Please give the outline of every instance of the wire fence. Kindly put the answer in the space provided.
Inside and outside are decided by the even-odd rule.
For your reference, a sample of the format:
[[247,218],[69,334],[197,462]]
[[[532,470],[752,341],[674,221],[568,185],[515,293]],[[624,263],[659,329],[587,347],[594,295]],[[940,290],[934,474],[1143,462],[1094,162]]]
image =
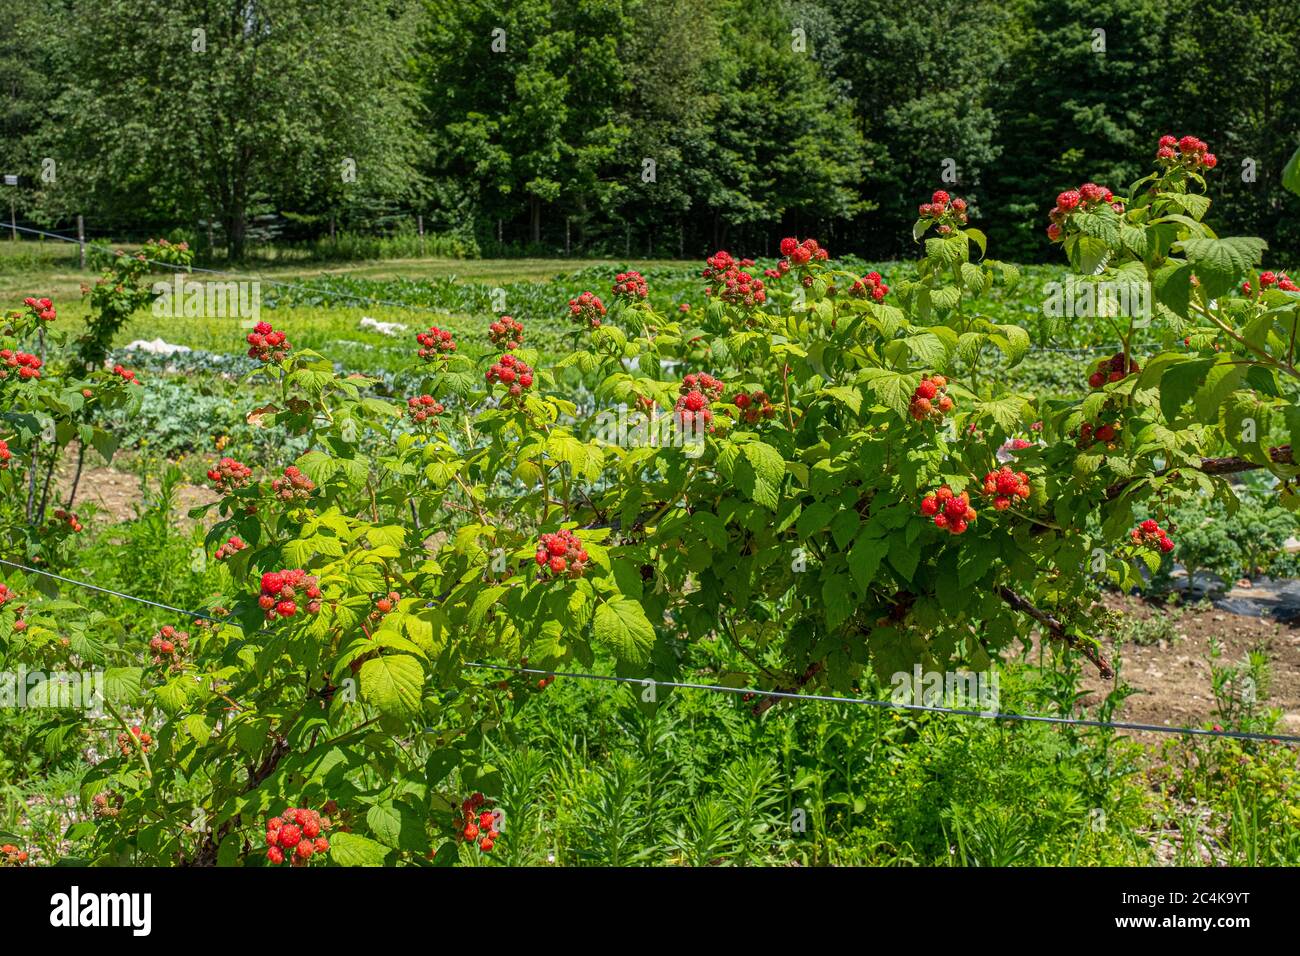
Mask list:
[[[529,668],[484,662],[467,662],[463,666],[467,668],[632,685],[648,689],[664,688],[738,695],[747,699],[764,698],[789,701],[891,709],[961,717],[1167,734],[1189,737],[1225,738],[1291,745],[1300,744],[1300,736],[1198,728],[1131,722],[967,709],[935,705],[764,689],[755,687],[676,681]],[[219,624],[226,623],[207,614],[169,605],[0,558],[0,564],[24,572],[43,576],[71,585],[192,618]]]

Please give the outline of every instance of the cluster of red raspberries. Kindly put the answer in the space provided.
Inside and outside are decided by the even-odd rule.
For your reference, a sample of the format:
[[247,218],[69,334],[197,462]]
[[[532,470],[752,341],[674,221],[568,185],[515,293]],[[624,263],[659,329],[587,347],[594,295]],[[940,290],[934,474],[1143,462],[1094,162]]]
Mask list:
[[1031,491],[1028,476],[1023,472],[1015,472],[1008,466],[1003,465],[999,470],[989,472],[984,478],[983,489],[985,494],[994,496],[994,506],[997,511],[1005,510],[1011,506],[1016,498],[1029,498]]
[[607,310],[599,297],[589,291],[585,291],[575,298],[568,301],[568,306],[571,320],[575,323],[593,329],[600,327]]
[[273,620],[277,617],[286,618],[294,616],[299,608],[295,600],[301,592],[308,600],[305,609],[308,614],[319,613],[321,593],[316,576],[308,575],[301,569],[289,569],[275,572],[268,572],[262,575],[259,605],[265,613],[266,619]]
[[680,396],[675,406],[675,417],[683,429],[706,428],[711,431],[714,416],[709,403],[720,399],[724,388],[724,382],[707,373],[691,373],[685,376],[680,387]]
[[1170,135],[1160,137],[1156,155],[1158,160],[1167,166],[1181,165],[1194,169],[1201,167],[1212,170],[1217,164],[1217,157],[1208,151],[1208,144],[1196,137],[1188,135],[1180,138]]
[[217,491],[223,493],[228,493],[246,486],[252,478],[252,470],[235,459],[228,457],[223,457],[214,468],[208,470],[207,476],[214,484]]
[[766,291],[763,281],[745,270],[755,265],[751,259],[735,260],[727,251],[719,251],[706,259],[706,266],[701,276],[710,282],[703,292],[708,298],[716,298],[728,304],[750,308],[763,304],[766,300]]
[[49,298],[26,297],[24,303],[32,314],[42,321],[53,321],[57,316],[57,312]]
[[859,298],[870,298],[877,302],[881,301],[889,291],[889,286],[884,283],[880,273],[874,271],[861,278],[854,281],[850,290],[850,295]]
[[27,862],[28,858],[28,853],[12,844],[4,844],[0,846],[0,865],[18,866]]
[[275,330],[268,322],[259,322],[245,339],[249,345],[248,356],[263,362],[282,361],[292,348],[284,332]]
[[426,394],[409,398],[407,402],[407,413],[415,423],[424,423],[430,418],[439,415],[445,410],[443,405],[435,400],[432,396]]
[[956,535],[966,532],[969,523],[977,519],[977,512],[971,507],[968,493],[955,494],[948,485],[943,485],[935,492],[926,494],[922,500],[920,508],[922,514],[933,519],[934,525]]
[[39,379],[43,362],[37,355],[6,349],[0,349],[0,381],[10,376],[10,369],[15,369],[20,380],[26,380]]
[[496,813],[485,808],[486,800],[483,794],[477,792],[462,802],[461,835],[466,842],[476,842],[481,852],[491,852],[499,835],[496,825]]
[[315,483],[292,464],[285,468],[283,477],[272,480],[272,491],[278,499],[285,502],[306,500],[315,488]]
[[496,321],[492,322],[489,326],[489,340],[494,347],[500,350],[507,351],[520,348],[524,340],[524,328],[522,324],[510,316],[502,316]]
[[535,557],[536,562],[541,569],[554,577],[565,575],[572,577],[581,577],[587,568],[589,561],[589,555],[576,535],[567,528],[551,533],[546,533],[539,536]]
[[430,362],[444,358],[456,350],[456,344],[450,331],[443,330],[435,326],[430,328],[427,332],[416,334],[417,341],[421,347],[418,351],[419,358]]
[[117,743],[119,750],[124,757],[130,756],[137,746],[132,742],[131,735],[138,740],[140,750],[147,754],[153,749],[154,741],[152,737],[148,732],[144,732],[139,725],[135,725],[130,728],[130,736],[124,732],[117,734]]
[[930,219],[938,221],[937,232],[945,235],[951,232],[954,226],[964,224],[968,221],[968,208],[966,200],[960,197],[951,197],[947,191],[941,189],[934,192],[930,203],[924,203],[919,206],[918,213],[922,219]]
[[740,412],[741,420],[748,424],[754,424],[761,420],[772,419],[776,413],[776,409],[771,403],[769,397],[766,392],[760,390],[750,393],[741,392],[733,398],[733,403]]
[[929,418],[940,419],[954,407],[953,399],[946,392],[947,380],[943,375],[924,376],[913,393],[909,406],[909,413],[914,419],[921,421]]
[[278,866],[287,860],[292,865],[306,865],[315,854],[323,854],[329,850],[329,842],[323,834],[331,825],[329,818],[321,815],[318,811],[301,808],[288,808],[278,816],[270,818],[266,823],[267,861]]
[[154,655],[152,662],[156,665],[168,664],[172,669],[179,669],[182,655],[188,651],[190,637],[188,632],[178,631],[170,625],[164,625],[156,635],[150,639],[149,646]]
[[648,294],[648,286],[642,274],[637,271],[628,271],[616,275],[612,291],[616,297],[633,301],[644,300]]
[[232,536],[223,544],[219,546],[214,555],[214,559],[220,561],[224,560],[234,554],[247,548],[247,543],[237,536]]
[[1130,539],[1136,544],[1158,549],[1163,553],[1171,552],[1175,546],[1167,531],[1160,528],[1159,524],[1153,519],[1146,519],[1130,532]]
[[[1120,381],[1128,375],[1139,373],[1141,369],[1139,363],[1133,358],[1127,358],[1122,351],[1107,359],[1101,359],[1097,364],[1087,382],[1091,388],[1096,389],[1106,384]],[[1127,363],[1127,373],[1125,370]]]
[[507,386],[509,395],[513,398],[520,398],[524,391],[532,387],[534,380],[533,369],[521,360],[511,354],[505,354],[488,369],[486,379],[489,384],[499,383]]

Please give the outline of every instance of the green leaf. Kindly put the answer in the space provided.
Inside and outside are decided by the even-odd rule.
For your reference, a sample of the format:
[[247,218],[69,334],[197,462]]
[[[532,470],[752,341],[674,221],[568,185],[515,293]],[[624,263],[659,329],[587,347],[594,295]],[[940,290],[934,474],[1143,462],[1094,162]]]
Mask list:
[[1264,240],[1253,237],[1232,237],[1223,239],[1201,238],[1184,240],[1176,245],[1193,265],[1207,296],[1214,298],[1236,287],[1240,281],[1261,259],[1267,244]]
[[329,853],[332,860],[342,866],[382,866],[391,850],[383,844],[360,835],[346,832],[337,832],[329,837],[330,846]]
[[372,659],[362,665],[359,676],[363,698],[386,715],[405,720],[415,718],[420,712],[420,703],[424,680],[424,672],[417,658],[406,654],[391,654]]
[[853,607],[851,580],[847,574],[837,573],[824,577],[822,591],[822,601],[826,611],[827,626],[833,630],[839,627],[851,615]]
[[919,363],[930,368],[940,369],[947,363],[948,352],[942,340],[936,335],[930,332],[926,332],[910,336],[903,340]]
[[1020,362],[1028,351],[1031,343],[1029,333],[1022,327],[1015,325],[999,325],[997,327],[1001,335],[992,339],[1006,356],[1009,365],[1014,365]]
[[1300,149],[1299,147],[1289,160],[1284,168],[1282,176],[1282,184],[1284,188],[1300,196]]
[[867,386],[881,404],[892,410],[902,418],[907,417],[911,396],[915,387],[913,377],[902,372],[880,369],[870,369],[871,375],[867,380]]
[[870,537],[871,527],[862,528],[848,554],[849,569],[860,589],[865,590],[875,577],[881,561],[889,550],[889,537]]
[[837,386],[823,389],[821,393],[836,399],[844,404],[856,415],[860,413],[863,399],[862,390],[851,386]]
[[1202,220],[1208,211],[1212,201],[1206,196],[1194,193],[1168,193],[1164,194],[1175,203],[1180,206],[1191,216],[1198,221]]
[[596,609],[593,626],[593,633],[596,640],[610,648],[620,662],[640,666],[647,663],[655,641],[655,632],[640,603],[634,600],[620,596],[601,602]]
[[386,801],[370,808],[366,815],[366,821],[372,833],[384,844],[395,849],[427,854],[430,844],[422,820],[405,804]]
[[785,460],[775,448],[762,442],[755,441],[727,447],[719,457],[718,468],[744,494],[756,503],[774,511],[778,508],[780,491],[785,475]]
[[299,457],[295,464],[305,475],[318,485],[326,482],[338,469],[338,465],[335,459],[320,450],[311,450]]
[[140,667],[117,667],[106,669],[104,673],[104,694],[107,701],[114,704],[127,703],[132,702],[138,698],[141,692],[143,671]]
[[1162,412],[1167,420],[1171,422],[1176,418],[1182,407],[1198,390],[1210,368],[1216,363],[1216,358],[1194,360],[1171,365],[1162,375],[1160,383],[1160,402]]

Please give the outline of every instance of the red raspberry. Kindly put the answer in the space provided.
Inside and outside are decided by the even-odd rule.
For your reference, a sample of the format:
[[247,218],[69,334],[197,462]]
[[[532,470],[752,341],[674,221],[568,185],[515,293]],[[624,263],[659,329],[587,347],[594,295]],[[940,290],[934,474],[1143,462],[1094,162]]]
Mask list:
[[950,198],[949,194],[943,190],[938,190],[933,193],[931,202],[935,206],[942,208],[948,205]]
[[428,362],[445,361],[448,356],[457,349],[452,333],[434,326],[426,332],[417,334],[417,342],[421,347],[418,351],[418,357]]
[[594,329],[601,327],[603,317],[607,311],[601,300],[591,292],[585,291],[575,298],[569,300],[568,304],[571,320],[576,323]]
[[296,825],[291,823],[287,823],[279,830],[279,845],[286,848],[292,848],[298,845],[302,837],[301,829]]
[[938,389],[932,380],[926,379],[920,382],[915,391],[916,395],[927,400],[935,399]]
[[1057,195],[1057,208],[1065,212],[1069,212],[1075,209],[1079,204],[1081,197],[1078,191],[1070,190]]
[[284,863],[284,852],[277,846],[272,846],[267,851],[266,856],[270,863],[278,865]]

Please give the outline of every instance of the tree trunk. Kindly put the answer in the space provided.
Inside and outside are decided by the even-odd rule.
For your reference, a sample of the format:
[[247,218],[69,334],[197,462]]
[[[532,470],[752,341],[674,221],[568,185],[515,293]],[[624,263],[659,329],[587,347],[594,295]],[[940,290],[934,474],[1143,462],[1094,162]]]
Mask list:
[[242,208],[237,211],[231,211],[222,217],[227,236],[227,259],[233,261],[240,261],[244,257],[246,242],[246,224]]
[[541,200],[534,196],[531,200],[531,233],[532,241],[535,245],[540,243],[541,213]]

